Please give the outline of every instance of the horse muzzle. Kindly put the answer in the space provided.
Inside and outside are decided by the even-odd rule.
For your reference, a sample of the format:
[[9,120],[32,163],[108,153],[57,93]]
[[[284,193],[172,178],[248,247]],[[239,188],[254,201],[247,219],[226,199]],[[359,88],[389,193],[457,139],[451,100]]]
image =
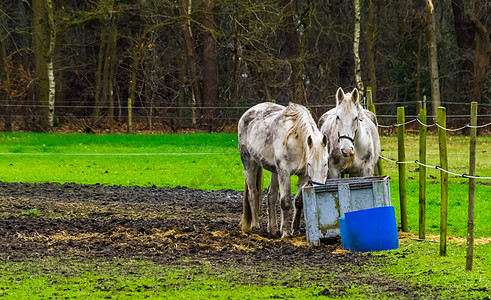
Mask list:
[[343,156],[344,157],[352,157],[356,154],[355,153],[352,148],[343,148],[342,150],[341,148],[341,152]]

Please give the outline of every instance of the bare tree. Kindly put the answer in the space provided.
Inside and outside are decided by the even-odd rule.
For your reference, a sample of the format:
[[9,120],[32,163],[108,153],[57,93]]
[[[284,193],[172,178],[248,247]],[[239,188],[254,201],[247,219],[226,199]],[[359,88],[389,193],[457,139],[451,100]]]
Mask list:
[[486,75],[489,69],[490,64],[491,50],[491,44],[490,39],[489,32],[485,25],[479,20],[473,12],[469,12],[469,16],[471,21],[475,28],[476,34],[476,48],[473,86],[471,94],[471,101],[480,102],[483,90],[485,86],[486,80]]
[[468,98],[470,95],[474,65],[472,52],[474,43],[475,30],[473,26],[465,12],[466,8],[464,3],[469,1],[457,0],[451,0],[455,30],[455,34],[460,57],[460,80],[459,80],[462,93],[464,98]]
[[[301,32],[297,25],[299,23],[298,14],[294,9],[293,4],[294,6],[295,1],[289,0],[281,0],[281,5],[283,8],[283,20],[286,36],[286,43],[288,51],[288,56],[291,67],[291,83],[293,98],[294,102],[306,105],[307,101],[305,94],[305,89],[303,80],[304,70],[304,52],[300,40],[299,33]],[[305,32],[300,33],[305,35]]]
[[7,35],[4,31],[5,26],[4,25],[5,12],[2,10],[0,10],[0,67],[0,81],[4,83],[2,87],[3,87],[3,91],[5,102],[5,131],[12,131],[11,106],[11,91],[10,76],[10,72],[8,64],[7,51]]
[[376,101],[377,83],[376,71],[375,50],[374,43],[375,45],[375,21],[376,19],[374,6],[372,0],[365,0],[368,12],[367,28],[366,33],[367,52],[368,60],[368,73],[371,89],[372,87],[372,98],[374,102]]
[[180,4],[179,9],[183,20],[182,25],[182,34],[186,51],[187,73],[187,81],[190,82],[193,106],[192,115],[192,121],[193,125],[197,124],[196,106],[202,106],[202,101],[201,92],[199,87],[198,66],[197,57],[195,49],[193,36],[191,26],[191,20],[192,0],[180,0]]
[[52,0],[32,0],[32,7],[33,14],[32,25],[32,29],[33,49],[36,60],[36,72],[37,94],[39,106],[38,113],[38,125],[41,130],[46,131],[52,131],[53,127],[55,104],[55,83],[53,61],[53,53],[55,45],[55,31]]
[[360,98],[363,98],[364,92],[364,87],[361,74],[361,63],[359,51],[360,39],[360,25],[361,21],[360,10],[361,10],[360,5],[360,0],[354,0],[355,14],[355,19],[354,40],[353,44],[354,64],[354,73],[355,77],[356,85],[360,94]]
[[215,18],[214,11],[215,5],[214,0],[204,0],[202,5],[204,14],[203,24],[204,30],[203,35],[203,111],[209,131],[216,129],[218,116],[218,75],[216,51],[216,41],[212,34],[215,33]]
[[114,0],[110,0],[107,2],[101,2],[101,8],[104,12],[100,18],[101,22],[101,26],[100,43],[98,57],[98,64],[96,74],[95,109],[93,118],[93,125],[97,126],[102,118],[104,108],[108,111],[109,118],[110,132],[114,132],[114,82],[116,74],[117,56],[116,48],[118,37],[118,32],[119,8]]
[[437,110],[441,103],[440,96],[440,86],[439,81],[438,60],[437,50],[436,33],[436,24],[433,2],[432,4],[432,0],[426,0],[426,6],[425,19],[428,27],[427,30],[427,34],[429,49],[430,60],[431,82],[432,113],[436,122],[436,114]]

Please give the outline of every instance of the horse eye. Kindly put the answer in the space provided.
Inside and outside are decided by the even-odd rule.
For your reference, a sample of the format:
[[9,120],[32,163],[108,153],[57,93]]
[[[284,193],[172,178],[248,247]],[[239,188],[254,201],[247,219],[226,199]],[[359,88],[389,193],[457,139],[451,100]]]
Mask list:
[[340,118],[341,117],[337,116],[337,120],[340,120]]
[[356,121],[358,119],[357,115],[354,119]]

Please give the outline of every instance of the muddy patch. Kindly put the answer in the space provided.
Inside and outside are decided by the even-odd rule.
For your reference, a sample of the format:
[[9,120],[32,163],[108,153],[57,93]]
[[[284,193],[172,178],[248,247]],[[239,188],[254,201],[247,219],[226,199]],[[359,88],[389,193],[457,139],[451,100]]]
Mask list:
[[[342,250],[340,241],[314,248],[306,247],[304,234],[290,239],[269,239],[265,230],[267,221],[263,217],[263,231],[257,234],[243,234],[238,225],[242,209],[242,196],[240,192],[228,190],[210,192],[185,188],[130,187],[49,183],[43,184],[11,183],[0,182],[0,256],[6,260],[20,260],[51,256],[68,257],[75,259],[110,259],[117,258],[146,259],[165,264],[206,264],[256,269],[255,275],[262,267],[270,271],[300,268],[311,271],[312,282],[316,282],[316,273],[342,274],[336,283],[339,289],[327,288],[322,291],[322,295],[341,295],[345,287],[358,281],[371,286],[374,291],[378,290],[411,296],[415,296],[427,288],[402,285],[394,279],[387,277],[367,277],[360,273],[359,269],[373,262],[370,255],[350,253]],[[249,278],[256,284],[261,283],[261,276]]]

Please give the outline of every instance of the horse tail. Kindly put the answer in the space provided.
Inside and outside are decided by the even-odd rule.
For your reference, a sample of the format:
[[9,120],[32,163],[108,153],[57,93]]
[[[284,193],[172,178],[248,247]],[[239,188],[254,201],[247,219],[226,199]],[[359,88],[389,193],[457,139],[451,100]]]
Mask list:
[[[260,214],[262,210],[262,198],[263,197],[259,196],[259,202],[253,202],[257,199],[250,199],[251,196],[249,192],[249,188],[246,180],[243,195],[243,212],[241,220],[241,225],[242,231],[249,231],[251,227],[252,217],[252,213],[251,204],[257,204],[256,210]],[[256,179],[255,183],[258,193],[262,196],[263,178],[263,170],[259,167],[256,173]]]
[[243,195],[243,212],[241,221],[241,225],[242,231],[247,231],[249,230],[251,226],[252,216],[249,200],[250,192],[249,194],[247,182],[246,180]]

